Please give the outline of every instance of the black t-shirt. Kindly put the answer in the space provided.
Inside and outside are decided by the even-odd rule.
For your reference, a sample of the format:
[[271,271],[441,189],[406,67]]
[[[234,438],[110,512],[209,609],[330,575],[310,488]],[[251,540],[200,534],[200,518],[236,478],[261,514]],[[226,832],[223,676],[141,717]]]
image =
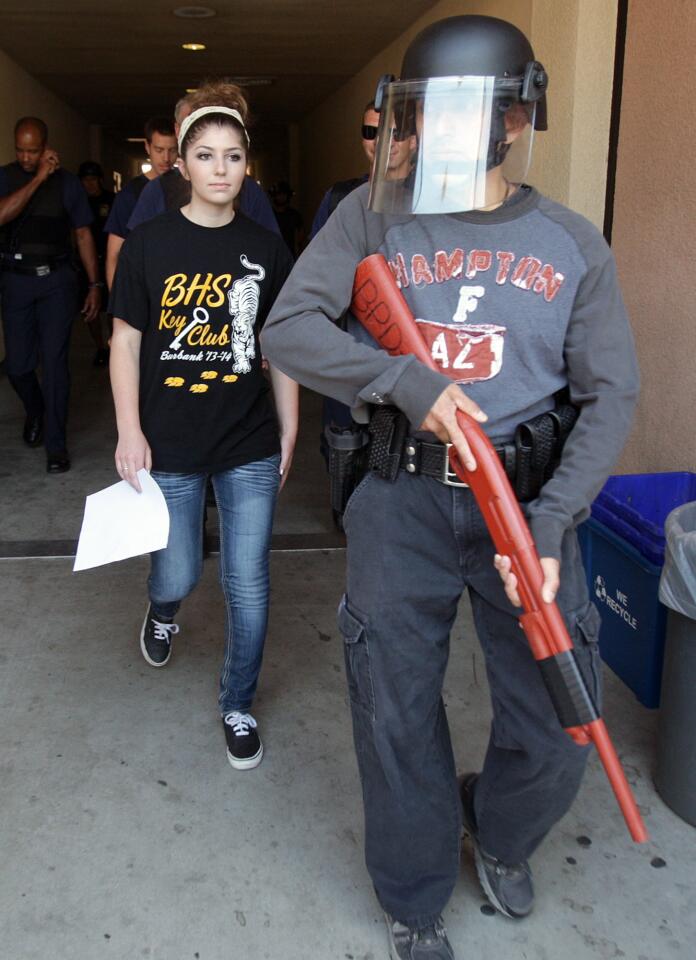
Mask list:
[[291,259],[281,238],[237,212],[231,224],[217,228],[198,226],[177,210],[160,215],[132,230],[121,249],[109,311],[142,332],[140,359],[140,423],[152,450],[153,469],[168,472],[217,472],[270,456],[279,450],[278,430],[267,381],[262,372],[258,333],[291,268]]

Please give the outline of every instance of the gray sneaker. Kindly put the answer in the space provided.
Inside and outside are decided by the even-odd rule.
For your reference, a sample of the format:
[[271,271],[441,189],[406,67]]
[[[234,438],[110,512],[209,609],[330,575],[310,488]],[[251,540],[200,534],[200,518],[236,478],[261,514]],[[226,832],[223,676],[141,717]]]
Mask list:
[[464,831],[471,840],[478,877],[485,894],[492,905],[503,914],[512,919],[522,919],[532,912],[534,902],[534,893],[530,868],[527,861],[512,865],[506,864],[482,850],[478,839],[474,811],[473,796],[478,775],[472,772],[461,777],[459,781],[463,812]]
[[433,925],[420,929],[411,929],[395,920],[389,915],[385,913],[385,918],[389,939],[390,956],[391,960],[455,960],[451,945],[447,937],[445,928],[441,917]]

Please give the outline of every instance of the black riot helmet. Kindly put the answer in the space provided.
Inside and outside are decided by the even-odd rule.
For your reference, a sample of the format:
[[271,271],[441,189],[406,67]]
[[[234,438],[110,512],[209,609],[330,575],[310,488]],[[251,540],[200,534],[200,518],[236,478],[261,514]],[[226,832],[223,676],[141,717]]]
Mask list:
[[[448,18],[429,25],[415,37],[405,52],[399,79],[387,75],[380,80],[375,101],[381,117],[370,201],[371,208],[382,212],[415,213],[455,212],[488,207],[498,184],[522,180],[529,165],[533,130],[547,130],[546,92],[548,77],[524,34],[511,23],[493,17],[468,15]],[[393,137],[403,137],[405,132],[415,132],[419,148],[413,159],[411,173],[400,189],[388,183],[388,155]]]
[[518,100],[536,103],[534,126],[536,130],[547,131],[547,113],[545,92],[548,84],[548,77],[542,65],[536,61],[531,45],[525,35],[511,23],[497,18],[477,15],[467,15],[448,18],[431,24],[418,34],[406,50],[401,67],[401,80],[420,80],[429,78],[474,75],[513,79],[519,85]]

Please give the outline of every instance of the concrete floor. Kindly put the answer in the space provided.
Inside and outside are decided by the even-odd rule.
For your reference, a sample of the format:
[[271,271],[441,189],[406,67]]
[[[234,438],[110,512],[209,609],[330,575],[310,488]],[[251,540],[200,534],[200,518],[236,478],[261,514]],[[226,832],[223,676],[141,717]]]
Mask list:
[[[267,650],[256,710],[267,749],[258,770],[238,773],[228,766],[215,698],[223,614],[213,557],[206,563],[203,581],[182,609],[174,657],[166,670],[149,669],[139,654],[137,637],[144,609],[144,558],[73,575],[69,559],[0,560],[0,959],[5,960],[136,960],[263,960],[381,960],[387,956],[384,928],[362,859],[362,815],[335,615],[343,577],[343,550],[275,551],[272,561],[273,593]],[[445,916],[457,957],[487,960],[668,960],[692,957],[696,931],[696,880],[693,867],[696,833],[661,802],[651,782],[657,714],[643,708],[607,669],[605,716],[653,838],[643,847],[632,845],[595,756],[575,806],[533,859],[538,901],[535,914],[519,925],[487,912],[467,850],[463,856],[461,878]],[[76,468],[62,478],[48,478],[40,470],[42,452],[25,450],[17,440],[22,420],[5,382],[0,381],[0,442],[3,507],[1,540],[74,539],[84,495],[110,482],[111,420],[105,374],[89,367],[89,345],[78,328],[74,353],[76,387],[71,442]],[[465,601],[455,628],[445,694],[460,769],[474,769],[483,756],[489,713],[484,670]],[[316,402],[306,403],[307,438],[278,520],[286,532],[330,533],[322,473],[315,469]]]

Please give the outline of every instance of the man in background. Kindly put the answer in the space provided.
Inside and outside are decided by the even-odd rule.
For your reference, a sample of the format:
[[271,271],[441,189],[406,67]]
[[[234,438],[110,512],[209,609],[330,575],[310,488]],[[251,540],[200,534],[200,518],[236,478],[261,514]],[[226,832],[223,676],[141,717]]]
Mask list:
[[[0,168],[0,284],[6,352],[6,369],[9,380],[25,409],[23,440],[31,447],[39,446],[43,439],[47,453],[46,470],[53,475],[70,470],[66,433],[70,381],[68,356],[71,327],[78,308],[77,277],[71,263],[73,229],[78,251],[87,278],[88,290],[82,310],[86,322],[92,322],[98,314],[101,298],[96,249],[90,228],[92,217],[86,195],[77,177],[61,169],[57,152],[47,146],[48,126],[37,117],[24,117],[14,126],[16,161]],[[40,363],[42,372],[41,384],[35,372]]]
[[368,181],[374,160],[377,131],[379,123],[379,115],[375,108],[374,101],[370,101],[364,108],[361,129],[361,141],[368,165],[368,172],[359,177],[337,182],[327,190],[314,217],[310,234],[311,241],[328,219],[342,199],[359,186]]
[[294,192],[288,181],[280,180],[273,185],[269,191],[275,216],[282,236],[294,259],[298,257],[304,244],[304,223],[301,213],[289,205]]
[[144,127],[145,147],[151,166],[150,170],[135,177],[117,195],[109,217],[104,227],[104,231],[108,236],[106,258],[106,278],[109,288],[111,287],[121,247],[129,231],[128,222],[140,196],[147,183],[172,169],[178,156],[178,150],[174,125],[168,118],[156,117],[147,120]]

